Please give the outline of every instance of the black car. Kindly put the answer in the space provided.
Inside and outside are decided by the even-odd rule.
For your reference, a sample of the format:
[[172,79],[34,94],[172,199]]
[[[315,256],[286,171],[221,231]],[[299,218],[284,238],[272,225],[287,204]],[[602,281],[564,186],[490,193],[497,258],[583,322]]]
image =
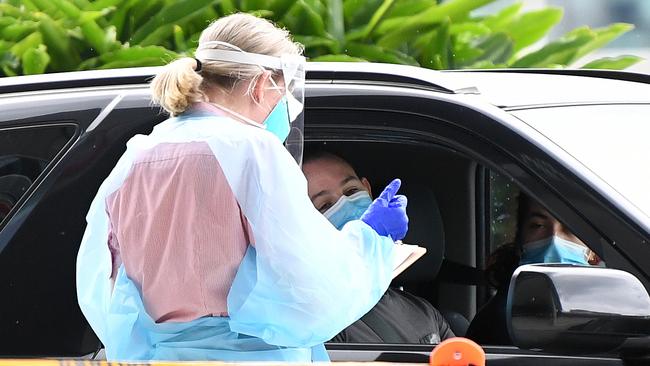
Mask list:
[[[462,336],[476,313],[493,295],[483,270],[489,254],[503,244],[513,240],[517,193],[526,192],[568,227],[604,261],[606,268],[533,265],[519,268],[512,279],[506,310],[513,344],[483,345],[490,365],[650,365],[650,259],[650,77],[620,72],[565,70],[506,70],[437,72],[413,67],[362,63],[310,63],[307,76],[305,118],[305,149],[331,151],[348,159],[379,191],[391,178],[400,177],[409,200],[410,231],[405,241],[427,247],[428,254],[396,279],[392,284],[426,299],[443,312],[456,334]],[[7,78],[0,80],[0,294],[0,357],[96,357],[101,345],[78,309],[75,287],[75,259],[85,226],[85,215],[99,186],[124,151],[126,141],[135,134],[146,134],[168,116],[151,103],[147,82],[157,69],[138,68]],[[331,344],[326,345],[333,360],[427,362],[432,345],[396,344]]]

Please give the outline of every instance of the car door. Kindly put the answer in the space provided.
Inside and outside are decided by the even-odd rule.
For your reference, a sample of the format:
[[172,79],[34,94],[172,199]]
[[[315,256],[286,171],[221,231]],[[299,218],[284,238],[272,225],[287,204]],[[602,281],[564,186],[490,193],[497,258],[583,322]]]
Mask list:
[[[387,84],[383,85],[345,82],[338,86],[334,83],[312,84],[309,90],[306,117],[307,148],[325,148],[352,156],[356,165],[369,164],[371,172],[381,171],[377,176],[403,175],[430,182],[436,191],[445,231],[445,261],[451,264],[447,273],[439,272],[446,278],[435,286],[429,300],[439,307],[447,307],[471,320],[481,302],[480,284],[471,269],[481,268],[484,258],[486,224],[485,185],[491,169],[507,177],[528,192],[535,192],[535,196],[601,254],[609,266],[633,273],[648,289],[648,274],[644,271],[645,259],[640,262],[630,261],[630,253],[642,254],[648,259],[648,248],[635,245],[647,239],[647,234],[630,225],[629,219],[622,213],[612,209],[604,198],[597,196],[569,167],[572,162],[562,161],[544,149],[534,131],[503,110],[487,104],[477,95],[454,95]],[[491,364],[547,364],[589,364],[616,365],[622,362],[616,354],[596,357],[572,357],[565,355],[543,355],[509,346],[485,346]],[[397,361],[422,360],[432,346],[412,345],[364,345],[332,344],[327,347],[334,360],[375,359]],[[423,159],[428,148],[446,152],[429,155],[458,163],[452,165]],[[620,247],[613,244],[613,236],[633,245]],[[353,157],[363,151],[374,158]]]
[[7,94],[0,97],[0,106],[3,112],[0,118],[0,180],[11,181],[0,184],[0,206],[3,210],[0,231],[0,289],[4,300],[0,305],[0,353],[4,356],[81,356],[98,351],[99,343],[80,311],[77,303],[75,285],[75,269],[76,255],[85,227],[85,214],[99,186],[124,150],[126,141],[135,134],[150,131],[154,124],[166,117],[151,107],[146,86],[140,90],[122,90],[112,87],[56,90]]

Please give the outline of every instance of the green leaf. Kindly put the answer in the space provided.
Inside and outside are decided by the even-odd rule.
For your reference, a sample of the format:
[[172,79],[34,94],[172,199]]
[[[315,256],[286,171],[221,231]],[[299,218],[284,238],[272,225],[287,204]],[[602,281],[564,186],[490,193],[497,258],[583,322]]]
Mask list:
[[73,49],[70,38],[66,35],[66,30],[56,23],[45,14],[41,14],[41,18],[39,26],[40,33],[42,34],[44,43],[46,45],[51,58],[52,71],[66,71],[74,69],[81,61],[78,52]]
[[21,0],[20,2],[12,4],[14,6],[19,6],[22,12],[36,12],[41,10],[30,0]]
[[452,54],[452,58],[454,62],[454,68],[463,68],[473,63],[480,58],[484,51],[467,43],[461,43],[457,42],[453,45]]
[[162,45],[172,36],[173,36],[174,30],[174,24],[164,24],[156,29],[145,38],[137,45],[141,46]]
[[[183,0],[172,3],[171,5],[165,7],[158,13],[138,29],[133,35],[131,40],[132,44],[139,44],[159,28],[164,27],[168,28],[169,24],[178,24],[185,19],[189,18],[199,12],[203,11],[205,7],[209,6],[217,2],[219,0]],[[155,39],[149,38],[152,43]]]
[[233,0],[222,0],[219,4],[224,14],[231,14],[237,11],[236,5],[235,5]]
[[503,64],[507,62],[513,54],[513,42],[508,35],[502,32],[499,32],[491,35],[476,46],[483,51],[479,59],[483,61],[489,61],[494,64]]
[[515,20],[521,9],[524,3],[518,2],[501,10],[500,12],[492,16],[488,16],[481,22],[495,32],[505,30]]
[[421,58],[421,63],[423,67],[439,70],[450,68],[450,60],[451,58],[449,52],[451,40],[450,39],[450,21],[448,18],[429,36],[422,37],[427,40],[427,44],[423,48],[423,52]]
[[0,30],[5,28],[6,27],[15,23],[16,23],[16,18],[8,16],[0,16]]
[[368,62],[364,59],[343,54],[330,54],[316,57],[310,60],[310,62]]
[[420,64],[413,57],[395,50],[387,49],[374,45],[351,42],[346,45],[346,52],[351,56],[361,58],[369,61],[389,63],[404,64],[417,66]]
[[344,41],[345,32],[343,14],[343,9],[342,0],[326,0],[327,4],[327,32],[340,42]]
[[334,51],[340,48],[339,43],[335,40],[331,38],[326,37],[314,36],[294,36],[294,40],[303,45],[307,49],[322,47],[326,48],[331,52],[337,53]]
[[72,0],[74,5],[78,8],[83,10],[87,10],[91,5],[91,4],[90,0]]
[[507,30],[514,43],[514,51],[516,52],[535,43],[544,37],[552,27],[556,25],[562,18],[563,12],[561,8],[547,8],[541,10],[528,12],[524,14],[518,19],[513,22],[509,25]]
[[118,7],[116,12],[112,14],[110,20],[110,24],[115,27],[118,39],[128,42],[130,42],[129,38],[130,34],[127,33],[128,28],[127,19],[128,19],[128,15],[133,6],[137,4],[139,0],[127,0]]
[[11,47],[10,52],[18,58],[22,58],[25,52],[31,49],[37,48],[43,42],[43,38],[40,32],[34,32],[15,44]]
[[576,60],[586,55],[591,52],[604,46],[608,43],[625,33],[634,29],[634,25],[625,23],[615,23],[606,27],[593,30],[594,38],[592,41],[580,48],[576,55]]
[[602,69],[619,70],[623,70],[643,60],[642,58],[636,56],[628,55],[622,55],[624,56],[612,57],[607,57],[598,59],[590,62],[586,64],[581,67],[583,69]]
[[569,36],[563,37],[556,41],[550,43],[538,50],[523,57],[511,64],[511,67],[521,68],[536,67],[545,67],[551,64],[567,65],[573,62],[578,51],[581,47],[593,40],[593,36],[586,32],[580,32],[584,34],[576,34]]
[[185,38],[183,30],[180,26],[176,25],[173,26],[174,43],[178,51],[185,51],[188,49],[187,45],[185,41]]
[[241,0],[240,3],[240,9],[243,11],[248,12],[262,10],[268,10],[269,1],[265,0]]
[[377,28],[377,32],[385,35],[379,39],[378,44],[384,47],[395,47],[406,42],[419,33],[424,33],[432,27],[440,23],[448,17],[452,21],[466,18],[471,11],[493,1],[494,0],[450,0],[413,16],[409,16],[393,18],[383,21]]
[[19,21],[5,27],[4,27],[0,33],[0,36],[5,40],[15,41],[19,41],[31,33],[38,29],[38,23],[30,20],[26,20],[24,21]]
[[347,28],[351,29],[359,27],[365,27],[369,22],[376,10],[380,7],[384,0],[345,0],[343,6],[344,16]]
[[149,46],[145,47],[133,46],[129,48],[125,48],[100,56],[99,61],[103,64],[98,68],[105,69],[115,67],[125,67],[148,66],[164,65],[179,56],[177,53],[158,46]]
[[449,0],[439,5],[435,5],[419,13],[412,15],[392,18],[383,22],[377,29],[379,34],[385,34],[390,32],[405,31],[413,31],[417,29],[425,28],[435,24],[439,23],[444,19],[448,17],[453,21],[460,18],[464,18],[473,10],[474,10],[495,0]]
[[451,24],[449,32],[452,35],[462,35],[474,39],[478,37],[489,35],[492,31],[489,27],[481,23],[475,22],[462,22],[464,23]]
[[80,11],[73,3],[68,0],[48,0],[50,3],[52,5],[59,10],[68,18],[73,20],[77,20],[80,15]]
[[83,8],[83,10],[88,11],[99,11],[108,8],[113,8],[118,9],[127,1],[125,0],[96,0],[92,2],[87,7]]
[[82,12],[79,17],[79,24],[83,35],[85,39],[90,45],[96,49],[97,53],[105,53],[114,48],[116,41],[114,33],[100,27],[93,19],[95,13],[90,13]]
[[323,18],[318,11],[320,9],[313,4],[309,4],[303,0],[298,0],[288,13],[283,17],[282,22],[291,30],[294,35],[306,35],[326,37],[325,25],[323,21]]
[[22,10],[10,4],[4,3],[0,3],[0,12],[3,16],[7,16],[22,20],[26,18],[27,19],[33,20],[29,12],[25,12]]
[[15,44],[14,42],[8,42],[4,40],[0,40],[0,54],[5,53],[11,49]]
[[31,0],[31,2],[43,12],[54,19],[56,19],[60,16],[61,12],[57,9],[56,5],[48,0]]
[[45,71],[50,61],[50,57],[46,50],[46,48],[42,43],[39,47],[30,49],[25,52],[22,57],[22,71],[24,75],[41,74]]
[[273,12],[272,18],[277,21],[284,18],[285,16],[295,4],[295,0],[273,0],[268,9]]
[[363,35],[364,40],[369,37],[375,29],[379,23],[384,17],[394,4],[394,0],[384,0],[382,4],[373,15],[365,29]]
[[415,14],[418,14],[432,7],[437,6],[437,0],[398,0],[399,3],[395,6],[391,7],[387,15],[386,14],[387,18],[391,18],[407,16],[411,16]]
[[477,62],[470,65],[466,68],[473,69],[489,69],[504,68],[508,66],[505,64],[496,64],[488,60],[482,60]]

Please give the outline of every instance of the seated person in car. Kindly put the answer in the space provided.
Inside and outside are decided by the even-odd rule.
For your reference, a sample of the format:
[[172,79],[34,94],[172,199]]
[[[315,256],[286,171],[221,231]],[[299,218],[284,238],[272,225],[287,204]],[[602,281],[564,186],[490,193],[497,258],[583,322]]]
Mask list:
[[[379,302],[371,311],[333,338],[331,342],[370,343],[410,343],[433,344],[454,336],[447,321],[428,301],[403,291],[389,288]],[[349,221],[360,218],[372,200],[370,184],[366,178],[359,178],[351,165],[338,156],[323,151],[304,156],[303,170],[308,182],[308,192],[315,207],[328,218],[333,225],[340,229]]]
[[505,314],[508,289],[511,276],[519,265],[538,263],[567,263],[583,265],[601,265],[601,259],[563,224],[554,217],[540,204],[521,192],[518,198],[517,227],[514,243],[510,243],[500,246],[489,256],[485,272],[489,283],[496,288],[496,293],[479,311],[470,324],[466,336],[481,344],[489,344],[510,345],[511,341],[507,331]]

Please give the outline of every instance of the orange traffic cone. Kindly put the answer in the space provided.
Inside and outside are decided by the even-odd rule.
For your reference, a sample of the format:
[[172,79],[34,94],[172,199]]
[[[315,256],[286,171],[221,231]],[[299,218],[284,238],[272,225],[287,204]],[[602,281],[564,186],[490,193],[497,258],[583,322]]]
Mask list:
[[458,337],[454,337],[444,341],[434,348],[430,356],[430,366],[485,366],[485,353],[481,347],[476,343],[466,338]]

